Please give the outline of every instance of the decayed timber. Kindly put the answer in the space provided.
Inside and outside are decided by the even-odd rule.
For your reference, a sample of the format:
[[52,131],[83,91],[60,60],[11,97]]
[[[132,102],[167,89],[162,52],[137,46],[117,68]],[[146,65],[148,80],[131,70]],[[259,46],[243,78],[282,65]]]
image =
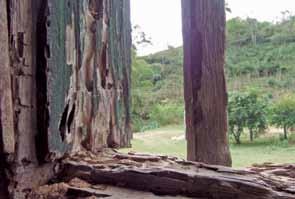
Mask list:
[[[123,154],[110,150],[106,150],[97,154],[92,154],[88,152],[78,154],[72,157],[65,159],[62,164],[63,169],[59,176],[62,183],[51,185],[55,190],[58,185],[62,185],[64,192],[59,196],[65,196],[72,193],[80,194],[84,194],[88,196],[98,196],[98,194],[105,194],[105,197],[116,198],[117,191],[109,192],[109,188],[102,187],[118,187],[128,189],[130,193],[134,190],[152,193],[159,196],[169,196],[201,198],[212,199],[295,199],[295,178],[294,171],[295,165],[265,165],[246,170],[237,170],[226,167],[209,165],[193,162],[189,162],[176,158],[165,156],[160,156],[130,153],[128,154]],[[50,186],[45,186],[38,189],[35,193],[43,194],[47,187],[50,191]]]
[[[130,127],[130,52],[131,46],[130,31],[130,0],[0,0],[0,118],[0,198],[72,198],[76,197],[85,198],[93,196],[95,198],[159,198],[166,194],[168,198],[192,197],[197,198],[262,198],[286,198],[294,199],[294,166],[290,165],[280,166],[266,165],[247,171],[238,171],[227,168],[183,161],[176,158],[138,154],[123,154],[112,151],[104,151],[100,153],[90,153],[99,151],[106,147],[120,147],[130,145],[131,134]],[[198,121],[198,105],[193,113],[188,113],[188,121]],[[201,36],[192,29],[188,29],[187,35],[192,31],[192,45]],[[194,106],[199,104],[197,93],[186,93],[193,95]],[[193,88],[197,88],[199,82],[188,76],[188,81],[193,81]],[[221,81],[203,81],[202,85],[216,84]],[[199,72],[187,65],[192,75]],[[220,138],[210,135],[210,139],[217,142]],[[194,52],[191,47],[188,55],[192,57]],[[56,162],[60,156],[66,159],[60,162]],[[215,157],[211,150],[207,157]],[[198,56],[193,62],[201,62]],[[208,101],[207,105],[218,104]],[[196,124],[193,130],[200,130]],[[209,1],[190,1],[186,2],[204,2]],[[201,95],[207,89],[202,89]],[[227,147],[222,151],[227,153]],[[86,148],[90,152],[83,152]],[[228,157],[224,164],[229,162]],[[223,131],[226,129],[217,127]]]

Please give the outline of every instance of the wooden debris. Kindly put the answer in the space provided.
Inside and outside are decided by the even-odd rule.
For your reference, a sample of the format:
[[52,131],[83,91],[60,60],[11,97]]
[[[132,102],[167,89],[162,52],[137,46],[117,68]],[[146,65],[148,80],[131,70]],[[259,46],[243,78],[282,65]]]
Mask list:
[[139,191],[107,185],[92,185],[82,180],[76,178],[67,183],[59,183],[51,185],[42,186],[33,192],[29,194],[28,198],[29,197],[36,199],[51,199],[55,198],[57,199],[76,198],[78,197],[83,198],[94,199],[98,198],[117,199],[122,199],[126,198],[131,199],[160,199],[158,198],[165,199],[175,199],[173,198],[182,199],[188,199],[187,197],[177,196],[158,196],[148,192]]

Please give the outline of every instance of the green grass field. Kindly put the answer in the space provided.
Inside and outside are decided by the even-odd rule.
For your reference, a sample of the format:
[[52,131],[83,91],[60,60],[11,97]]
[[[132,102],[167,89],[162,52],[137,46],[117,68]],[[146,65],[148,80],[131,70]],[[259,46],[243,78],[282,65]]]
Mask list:
[[[233,163],[233,167],[238,168],[248,167],[256,163],[263,163],[267,162],[278,163],[295,163],[295,134],[291,135],[289,141],[280,141],[279,134],[273,134],[269,135],[267,134],[257,139],[252,143],[248,142],[246,137],[243,138],[243,144],[239,145],[236,145],[231,142],[230,146]],[[130,149],[124,149],[120,151],[126,152],[130,151],[139,152],[170,155],[185,158],[186,154],[186,143],[184,137],[184,131],[183,127],[179,126],[172,126],[158,129],[144,132],[145,133],[136,133],[132,142],[133,147]]]

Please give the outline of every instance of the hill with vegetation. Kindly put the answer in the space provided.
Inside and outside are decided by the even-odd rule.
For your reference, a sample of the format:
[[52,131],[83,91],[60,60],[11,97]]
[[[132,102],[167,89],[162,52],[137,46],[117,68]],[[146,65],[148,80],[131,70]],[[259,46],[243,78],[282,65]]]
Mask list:
[[[228,89],[230,93],[235,92],[246,92],[253,89],[259,95],[267,96],[271,104],[279,100],[281,96],[295,92],[295,16],[290,16],[277,23],[261,22],[250,18],[246,19],[236,18],[232,19],[227,22],[227,37],[226,64],[225,69],[227,80]],[[175,48],[170,46],[169,49],[158,53],[143,57],[137,57],[135,51],[133,54],[132,77],[132,100],[133,106],[132,110],[133,124],[134,131],[141,131],[171,124],[182,124],[184,112],[183,91],[183,79],[182,62],[183,58],[182,47]]]

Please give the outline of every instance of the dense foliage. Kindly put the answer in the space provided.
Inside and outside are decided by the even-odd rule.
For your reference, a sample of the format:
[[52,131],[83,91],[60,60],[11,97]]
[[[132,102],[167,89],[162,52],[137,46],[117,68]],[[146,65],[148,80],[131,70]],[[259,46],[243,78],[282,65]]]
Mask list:
[[[227,35],[226,72],[229,92],[233,92],[238,93],[243,96],[249,94],[249,88],[253,88],[257,89],[270,99],[268,103],[276,103],[283,94],[295,92],[295,16],[285,16],[283,20],[279,23],[261,22],[250,18],[246,19],[236,18],[232,19],[227,22]],[[144,57],[137,57],[134,52],[132,71],[133,126],[135,131],[139,131],[160,126],[172,124],[182,124],[184,111],[183,96],[182,47],[176,48],[170,46],[168,50]],[[257,106],[250,104],[258,100],[260,109],[266,108],[264,103],[260,103],[262,94],[255,96],[248,96],[247,100],[250,100],[247,109],[252,110],[255,117]],[[241,125],[251,129],[254,135],[265,126],[261,125],[261,121],[254,121]],[[244,117],[237,112],[235,118]],[[235,133],[242,129],[234,129]],[[260,119],[266,120],[264,116]]]
[[167,51],[146,57],[136,57],[134,51],[132,70],[132,95],[133,107],[132,111],[133,117],[133,131],[141,131],[161,126],[173,124],[182,124],[184,115],[183,90],[182,61],[182,52],[180,48],[177,48]]

